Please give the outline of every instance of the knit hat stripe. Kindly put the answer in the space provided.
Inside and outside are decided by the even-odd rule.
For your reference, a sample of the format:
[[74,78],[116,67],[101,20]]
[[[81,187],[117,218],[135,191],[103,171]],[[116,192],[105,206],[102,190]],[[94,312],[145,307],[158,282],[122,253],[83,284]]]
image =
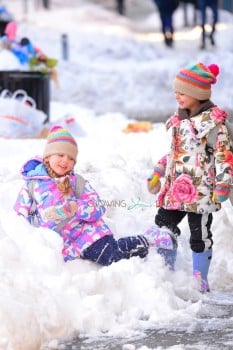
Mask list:
[[47,137],[47,144],[46,144],[43,156],[45,158],[51,155],[58,154],[64,154],[69,156],[76,162],[77,155],[78,153],[78,149],[76,141],[69,131],[61,126],[53,126],[50,130]]
[[203,66],[199,67],[203,69],[199,69],[197,64],[197,66],[194,66],[192,70],[184,69],[183,72],[185,72],[187,74],[192,76],[198,80],[200,80],[204,81],[209,84],[214,82],[216,81],[216,77],[208,70],[204,70],[204,68]]
[[57,138],[60,138],[64,137],[65,138],[69,138],[69,139],[74,141],[73,137],[72,136],[68,130],[60,128],[62,129],[58,130],[55,130],[50,133],[49,132],[48,139],[49,140]]
[[196,85],[198,84],[204,87],[209,87],[210,82],[206,79],[207,75],[203,75],[203,77],[193,72],[183,70],[185,71],[181,72],[180,71],[180,75],[176,77],[179,78],[183,78],[183,80],[187,80],[196,84]]
[[217,65],[213,64],[206,66],[202,63],[198,63],[194,65],[183,69],[177,74],[173,83],[173,91],[188,95],[201,101],[209,99],[211,96],[211,84],[216,84],[216,78],[219,73],[219,68]]
[[49,144],[55,142],[59,141],[60,142],[68,142],[73,144],[76,145],[75,139],[74,141],[70,136],[63,136],[61,139],[60,135],[57,137],[48,138],[48,142]]
[[202,63],[200,63],[198,64],[197,65],[193,67],[193,71],[197,73],[196,74],[200,77],[202,76],[203,77],[207,77],[211,80],[209,81],[216,80],[216,78],[214,74],[209,70],[209,67],[205,67]]
[[195,87],[200,88],[201,85],[201,89],[205,90],[209,90],[209,85],[203,84],[194,80],[189,78],[185,78],[177,77],[177,79],[187,84],[189,84],[195,86]]
[[48,135],[48,138],[51,138],[58,134],[62,136],[67,136],[68,134],[71,138],[70,132],[69,134],[68,130],[63,129],[57,130],[57,129],[53,131]]

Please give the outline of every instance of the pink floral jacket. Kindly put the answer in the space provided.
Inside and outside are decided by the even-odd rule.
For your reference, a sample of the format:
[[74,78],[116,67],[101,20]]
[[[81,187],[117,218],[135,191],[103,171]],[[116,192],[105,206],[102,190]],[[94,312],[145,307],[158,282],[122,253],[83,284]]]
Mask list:
[[[213,190],[217,181],[224,183],[231,184],[233,172],[233,156],[232,149],[227,129],[223,122],[228,115],[210,102],[211,107],[193,116],[187,117],[182,116],[183,110],[170,117],[166,124],[167,130],[171,130],[172,136],[170,151],[167,155],[161,158],[158,164],[164,166],[165,175],[165,179],[158,197],[157,206],[168,209],[199,213],[208,213],[216,211],[221,208],[221,203],[213,201]],[[220,125],[213,154],[208,153],[206,149],[207,138],[209,133],[216,125]]]

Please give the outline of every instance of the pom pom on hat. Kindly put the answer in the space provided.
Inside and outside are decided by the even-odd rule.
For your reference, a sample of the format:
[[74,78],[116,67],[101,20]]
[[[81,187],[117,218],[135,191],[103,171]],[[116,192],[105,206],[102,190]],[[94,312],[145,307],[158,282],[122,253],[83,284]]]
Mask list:
[[219,66],[215,64],[212,64],[208,66],[209,70],[217,77],[219,74],[219,70],[220,72],[219,67]]
[[69,131],[61,126],[56,125],[52,127],[49,131],[47,138],[47,144],[46,144],[44,152],[43,157],[44,158],[50,155],[57,154],[65,154],[69,156],[76,161],[77,156],[78,152],[78,147],[76,141]]
[[202,63],[198,63],[183,69],[177,74],[173,83],[173,90],[176,92],[182,93],[195,98],[201,101],[204,100],[208,100],[211,96],[211,85],[216,83],[216,78],[219,73],[219,68],[217,64],[213,64],[206,66]]
[[216,78],[219,74],[219,69],[218,65],[214,64],[212,64],[208,66],[209,69]]

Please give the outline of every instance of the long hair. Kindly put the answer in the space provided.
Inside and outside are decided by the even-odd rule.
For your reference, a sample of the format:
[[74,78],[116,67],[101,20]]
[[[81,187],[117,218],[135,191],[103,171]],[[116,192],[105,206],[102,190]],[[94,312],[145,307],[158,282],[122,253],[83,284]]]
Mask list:
[[[72,187],[70,183],[69,176],[65,177],[63,181],[57,182],[57,186],[61,193],[65,195],[69,194],[70,190]],[[44,161],[44,164],[46,169],[48,173],[51,178],[57,178],[61,177],[51,168],[49,163],[48,161]],[[69,172],[65,175],[69,175],[71,173]]]

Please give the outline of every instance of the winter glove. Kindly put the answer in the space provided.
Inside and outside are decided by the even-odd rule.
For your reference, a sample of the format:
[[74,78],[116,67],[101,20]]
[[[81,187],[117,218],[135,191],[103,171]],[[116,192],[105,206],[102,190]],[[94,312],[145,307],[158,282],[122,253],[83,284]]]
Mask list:
[[153,174],[147,179],[147,186],[150,193],[155,194],[159,192],[161,187],[160,177],[164,176],[164,166],[162,165],[156,165],[154,168]]
[[231,188],[231,186],[229,184],[225,183],[217,182],[215,188],[213,195],[213,202],[217,201],[219,202],[223,202],[227,200],[230,194]]
[[156,194],[160,191],[161,187],[161,183],[159,179],[157,183],[155,186],[151,186],[148,181],[147,186],[148,191],[152,194]]
[[76,201],[70,201],[65,204],[52,207],[48,208],[44,211],[44,217],[46,220],[58,222],[65,219],[73,217],[76,212],[78,208]]

